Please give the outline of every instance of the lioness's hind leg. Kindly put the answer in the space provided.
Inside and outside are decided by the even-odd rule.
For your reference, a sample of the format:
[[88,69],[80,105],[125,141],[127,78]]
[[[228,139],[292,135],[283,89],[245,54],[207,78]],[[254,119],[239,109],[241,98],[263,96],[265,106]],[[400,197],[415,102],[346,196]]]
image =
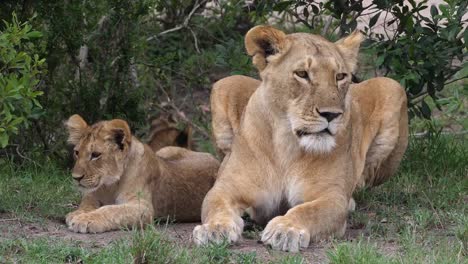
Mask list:
[[222,89],[226,90],[228,87],[223,86],[222,82],[218,82],[213,86],[210,99],[211,108],[212,116],[212,130],[213,140],[217,149],[217,151],[220,156],[224,156],[228,152],[230,151],[233,137],[233,129],[228,116],[227,107],[224,102],[227,100],[225,93]]
[[380,167],[377,175],[374,181],[374,186],[382,183],[389,178],[395,174],[403,157],[407,147],[408,143],[408,126],[407,122],[408,122],[406,111],[406,109],[400,121],[399,128],[399,136],[396,144],[394,148],[387,158],[383,161]]
[[401,161],[408,144],[408,120],[406,107],[402,107],[401,111],[397,113],[391,118],[386,118],[383,127],[374,140],[370,147],[366,158],[366,162],[364,170],[364,177],[367,186],[375,186],[381,184],[394,175]]

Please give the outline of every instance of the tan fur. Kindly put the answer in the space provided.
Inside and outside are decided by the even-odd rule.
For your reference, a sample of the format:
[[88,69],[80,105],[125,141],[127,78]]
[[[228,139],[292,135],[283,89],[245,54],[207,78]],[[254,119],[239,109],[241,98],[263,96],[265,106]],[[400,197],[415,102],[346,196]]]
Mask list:
[[185,148],[189,149],[193,149],[192,138],[192,128],[189,124],[182,130],[177,127],[177,123],[172,115],[161,115],[160,117],[153,119],[151,123],[150,134],[148,144],[151,148],[155,152],[165,147],[170,146],[176,146]]
[[215,83],[212,88],[210,103],[211,101],[212,127],[213,135],[218,154],[223,156],[229,153],[231,148],[233,138],[239,127],[241,116],[251,96],[260,83],[258,80],[243,76],[235,76],[231,78],[225,78]]
[[[334,44],[318,36],[302,33],[286,35],[275,28],[258,26],[252,29],[246,35],[246,47],[261,75],[262,82],[245,77],[235,76],[226,78],[215,84],[212,93],[213,131],[216,141],[220,138],[232,138],[223,148],[228,154],[221,165],[215,185],[206,196],[202,209],[202,224],[195,228],[193,234],[195,243],[219,242],[224,238],[231,242],[239,241],[243,227],[242,213],[247,211],[256,222],[267,224],[262,236],[262,241],[277,250],[295,251],[308,246],[310,241],[344,233],[348,211],[355,207],[351,195],[358,187],[378,185],[394,174],[406,149],[408,133],[406,95],[399,83],[387,78],[376,78],[357,84],[351,84],[351,73],[355,70],[359,46],[363,36],[358,31]],[[243,113],[240,118],[229,113]],[[273,47],[274,53],[263,51]],[[242,99],[233,103],[237,97]]]
[[131,134],[128,124],[122,120],[101,121],[89,127],[79,115],[73,115],[66,123],[69,133],[69,142],[75,145],[74,149],[76,162],[72,171],[73,178],[83,192],[83,196],[79,209],[66,215],[66,222],[70,230],[82,233],[99,233],[124,227],[141,226],[152,222],[154,217],[163,218],[169,217],[178,221],[199,221],[201,204],[204,196],[214,183],[219,163],[211,154],[195,152],[186,149],[175,147],[165,147],[156,153],[147,145],[142,143]]

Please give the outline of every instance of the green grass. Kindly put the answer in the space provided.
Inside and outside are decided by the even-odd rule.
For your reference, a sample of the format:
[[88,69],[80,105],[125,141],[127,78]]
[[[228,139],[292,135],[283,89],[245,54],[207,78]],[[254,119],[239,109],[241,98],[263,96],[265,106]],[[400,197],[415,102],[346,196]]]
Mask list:
[[[99,250],[95,250],[84,247],[78,243],[65,242],[58,240],[41,238],[30,241],[23,239],[9,240],[0,244],[0,263],[109,263],[116,264],[120,263],[124,264],[129,263],[180,263],[184,264],[205,263],[215,263],[219,264],[232,263],[266,263],[258,258],[255,253],[239,253],[229,250],[229,245],[225,244],[217,245],[211,245],[204,247],[188,248],[180,246],[168,239],[167,235],[154,227],[149,227],[143,231],[134,230],[130,239],[121,239],[112,243],[107,247]],[[267,263],[305,263],[300,255],[290,255],[276,260],[270,261]]]
[[0,212],[7,212],[19,218],[26,219],[42,218],[44,217],[52,219],[63,219],[66,213],[68,213],[79,200],[79,194],[73,186],[69,173],[50,164],[47,164],[41,167],[38,165],[29,165],[17,166],[10,164],[0,166],[0,173]]
[[[359,234],[351,240],[339,239],[326,244],[326,256],[330,263],[467,263],[468,245],[468,212],[466,204],[468,197],[468,145],[465,137],[456,138],[436,135],[422,139],[412,139],[399,173],[386,183],[373,189],[360,191],[354,195],[358,205],[356,211],[350,216],[349,223],[351,227],[359,230]],[[130,238],[117,240],[105,247],[92,248],[82,243],[49,238],[13,239],[0,239],[0,263],[169,263],[314,263],[313,259],[306,259],[301,255],[277,255],[273,253],[273,260],[264,260],[254,252],[241,252],[233,250],[227,245],[200,247],[189,247],[176,244],[161,228],[150,227],[142,231],[130,231]],[[52,165],[34,166],[29,165],[20,167],[9,165],[0,168],[0,213],[27,221],[39,221],[46,219],[62,219],[79,200],[79,196],[72,186],[69,173]],[[245,238],[258,239],[259,229],[244,232]]]

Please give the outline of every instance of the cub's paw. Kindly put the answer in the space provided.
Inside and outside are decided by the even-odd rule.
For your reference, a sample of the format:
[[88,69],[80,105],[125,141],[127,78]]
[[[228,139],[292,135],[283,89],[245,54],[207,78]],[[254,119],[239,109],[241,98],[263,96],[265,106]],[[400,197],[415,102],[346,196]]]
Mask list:
[[309,244],[310,240],[310,235],[309,231],[305,228],[293,223],[287,217],[283,216],[278,216],[271,220],[267,225],[262,234],[261,241],[267,245],[271,245],[273,249],[278,250],[293,252],[298,252],[302,248],[307,248]]
[[240,239],[242,232],[243,227],[238,225],[233,221],[212,221],[205,224],[199,225],[194,228],[193,233],[193,241],[198,245],[205,245],[211,242],[218,244],[222,243],[225,239],[229,243],[235,243]]
[[66,224],[69,226],[72,219],[77,216],[84,213],[83,211],[77,210],[72,212],[71,212],[66,215],[65,220]]
[[110,230],[103,222],[103,221],[94,215],[93,214],[89,214],[83,213],[85,214],[80,214],[73,217],[68,224],[69,230],[71,230],[77,233],[101,233]]

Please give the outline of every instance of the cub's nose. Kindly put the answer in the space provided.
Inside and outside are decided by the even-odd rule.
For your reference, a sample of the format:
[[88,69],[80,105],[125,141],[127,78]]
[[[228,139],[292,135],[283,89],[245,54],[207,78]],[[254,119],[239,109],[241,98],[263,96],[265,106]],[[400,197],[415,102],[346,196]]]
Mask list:
[[72,174],[73,179],[79,182],[82,178],[83,180],[84,175],[85,174]]
[[330,122],[342,114],[341,112],[331,112],[327,111],[321,112],[317,109],[317,111],[321,117],[323,117],[329,122]]

